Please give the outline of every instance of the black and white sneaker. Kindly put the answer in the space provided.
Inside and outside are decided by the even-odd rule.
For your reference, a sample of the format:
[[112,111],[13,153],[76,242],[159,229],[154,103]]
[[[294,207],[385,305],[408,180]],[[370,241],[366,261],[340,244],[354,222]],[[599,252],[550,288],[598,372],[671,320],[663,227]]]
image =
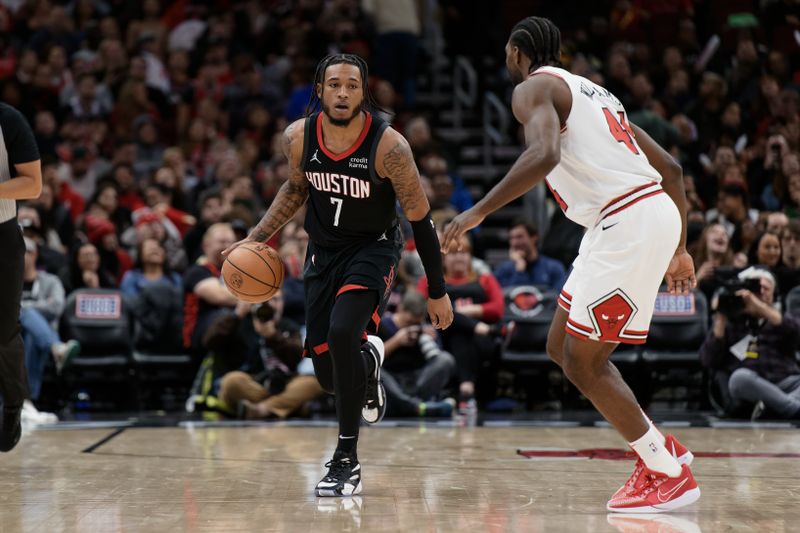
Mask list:
[[364,347],[375,360],[375,370],[373,374],[367,376],[367,380],[365,398],[365,402],[362,411],[362,419],[368,424],[374,424],[380,421],[384,416],[386,409],[386,396],[383,384],[380,377],[381,367],[384,360],[384,355],[385,351],[383,342],[379,337],[370,335],[364,345]]
[[333,459],[324,465],[329,468],[328,474],[318,483],[315,490],[316,496],[321,497],[332,497],[353,496],[361,493],[362,489],[360,464],[354,455],[343,452],[337,450],[334,454]]

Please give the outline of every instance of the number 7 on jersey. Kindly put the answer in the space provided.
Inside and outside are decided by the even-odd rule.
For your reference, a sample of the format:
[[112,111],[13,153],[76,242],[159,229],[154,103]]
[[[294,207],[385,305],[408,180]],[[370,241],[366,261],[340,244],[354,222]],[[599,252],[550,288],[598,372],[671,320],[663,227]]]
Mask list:
[[343,201],[344,199],[331,197],[330,200],[332,204],[336,205],[336,209],[334,217],[334,226],[338,227]]

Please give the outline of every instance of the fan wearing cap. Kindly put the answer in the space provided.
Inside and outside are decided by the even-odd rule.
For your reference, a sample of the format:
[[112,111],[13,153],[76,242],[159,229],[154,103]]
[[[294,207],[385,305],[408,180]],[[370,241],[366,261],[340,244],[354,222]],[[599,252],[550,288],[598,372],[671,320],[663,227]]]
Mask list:
[[[743,300],[743,319],[732,320],[719,311],[714,314],[713,327],[700,350],[700,360],[707,367],[715,370],[722,375],[729,374],[726,392],[723,385],[721,393],[730,412],[743,408],[753,408],[754,419],[766,412],[773,417],[800,419],[800,368],[795,357],[800,339],[800,319],[790,313],[783,314],[775,301],[776,283],[775,278],[769,270],[759,267],[751,267],[739,273],[739,280],[758,279],[760,286],[758,294],[742,288],[735,293]],[[712,309],[717,311],[717,302],[712,299]]]
[[0,242],[3,252],[0,256],[0,355],[0,394],[3,398],[2,422],[0,426],[0,451],[7,452],[15,447],[21,435],[20,417],[24,400],[29,396],[27,377],[24,360],[24,349],[19,320],[23,280],[25,246],[22,233],[17,222],[16,200],[37,198],[41,194],[42,184],[41,160],[33,132],[23,115],[17,109],[0,102]]

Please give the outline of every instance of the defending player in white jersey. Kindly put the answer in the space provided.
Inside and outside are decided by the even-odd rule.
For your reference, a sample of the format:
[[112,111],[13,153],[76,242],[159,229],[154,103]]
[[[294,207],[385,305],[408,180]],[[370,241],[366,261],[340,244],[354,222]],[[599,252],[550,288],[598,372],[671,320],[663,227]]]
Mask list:
[[689,467],[693,455],[671,435],[663,436],[646,416],[609,357],[619,343],[642,344],[646,339],[657,293],[665,274],[670,293],[686,293],[696,285],[693,263],[686,249],[686,204],[681,167],[641,129],[629,124],[624,107],[612,93],[588,80],[560,68],[560,32],[548,18],[528,17],[514,27],[506,47],[506,63],[515,87],[512,102],[513,114],[524,127],[527,148],[504,177],[480,202],[454,219],[444,232],[443,251],[449,250],[463,233],[480,224],[485,217],[545,180],[566,216],[587,228],[578,256],[562,292],[548,338],[548,354],[595,407],[618,430],[639,456],[633,475],[610,499],[606,509],[616,512],[663,512],[692,504],[701,495]]

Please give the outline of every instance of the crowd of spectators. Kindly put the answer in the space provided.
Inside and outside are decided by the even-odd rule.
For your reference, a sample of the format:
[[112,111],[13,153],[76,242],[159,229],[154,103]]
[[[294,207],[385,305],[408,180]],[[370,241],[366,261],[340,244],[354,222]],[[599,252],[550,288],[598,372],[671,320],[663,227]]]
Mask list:
[[[147,285],[165,283],[184,292],[183,348],[199,361],[211,351],[205,334],[220,321],[249,316],[219,284],[220,251],[247,233],[269,205],[289,172],[279,146],[283,129],[305,111],[316,61],[330,52],[352,52],[365,56],[373,70],[372,88],[385,116],[406,135],[414,151],[436,223],[440,226],[475,201],[459,172],[459,153],[435,135],[437,108],[420,104],[416,82],[424,64],[417,61],[424,20],[414,0],[295,0],[260,2],[73,0],[0,1],[0,99],[20,109],[32,125],[42,154],[44,185],[40,199],[19,204],[19,219],[34,266],[25,278],[34,287],[52,286],[55,299],[80,288],[115,288],[134,300]],[[631,119],[671,151],[683,167],[689,207],[689,246],[695,259],[701,291],[712,300],[726,269],[762,265],[774,275],[774,301],[781,304],[800,280],[800,80],[794,32],[800,23],[792,2],[757,2],[617,0],[592,4],[566,17],[554,3],[534,2],[562,28],[564,67],[606,86],[624,102]],[[482,359],[495,355],[503,332],[503,288],[532,284],[559,291],[571,257],[546,253],[547,230],[518,219],[508,226],[508,259],[487,262],[471,255],[473,242],[465,241],[464,251],[445,257],[447,281],[456,312],[455,326],[437,338],[421,325],[417,302],[405,293],[427,288],[413,244],[409,241],[385,325],[386,340],[398,354],[421,340],[432,340],[437,351],[395,357],[401,374],[393,391],[403,412],[440,413],[449,394],[472,406]],[[215,376],[231,409],[245,416],[286,416],[303,406],[272,408],[275,391],[253,376],[278,363],[265,357],[275,333],[255,317],[247,329],[253,362],[234,360],[218,367],[239,372],[232,377]],[[271,243],[287,262],[279,318],[303,328],[302,270],[307,241],[300,212]],[[489,50],[467,33],[480,26],[465,20],[472,7],[439,2],[448,54],[464,53],[473,59],[481,76],[499,78],[503,44]],[[58,304],[50,304],[36,323],[28,306],[22,325],[53,330],[30,349],[29,366],[36,375],[49,352],[58,368],[77,350],[73,342],[58,337]],[[290,358],[283,360],[288,386],[305,375]],[[503,23],[493,16],[485,20],[487,35],[503,34]],[[502,11],[509,20],[520,17],[507,5]],[[308,386],[304,402],[316,396]]]

